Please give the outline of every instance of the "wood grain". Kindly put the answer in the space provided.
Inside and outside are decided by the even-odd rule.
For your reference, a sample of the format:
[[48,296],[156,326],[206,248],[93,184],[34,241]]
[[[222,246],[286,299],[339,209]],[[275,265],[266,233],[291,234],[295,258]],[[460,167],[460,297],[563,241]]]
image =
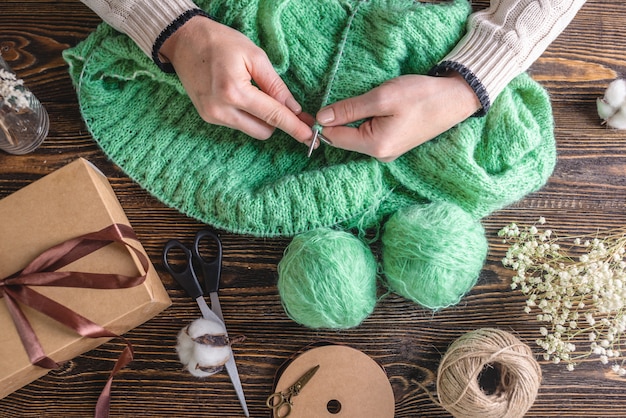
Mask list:
[[[626,73],[626,3],[609,0],[589,0],[571,25],[530,69],[531,75],[548,89],[553,101],[559,159],[556,169],[545,188],[483,220],[491,248],[477,286],[456,306],[433,313],[392,294],[381,299],[373,315],[359,327],[344,331],[315,331],[298,326],[285,315],[276,289],[277,269],[288,239],[264,239],[223,233],[224,261],[221,300],[230,333],[246,335],[247,340],[235,347],[236,358],[252,417],[269,417],[264,401],[271,390],[276,369],[294,353],[311,343],[322,340],[347,344],[363,351],[384,366],[394,390],[397,417],[449,417],[421,388],[421,384],[434,394],[435,373],[441,356],[452,341],[467,331],[482,327],[497,327],[512,331],[539,352],[532,342],[538,337],[539,324],[532,315],[523,314],[524,297],[509,287],[511,273],[499,264],[506,250],[496,232],[511,221],[532,222],[542,215],[559,234],[589,233],[626,224],[626,133],[601,126],[594,104],[611,80]],[[198,315],[196,307],[160,266],[160,252],[167,238],[190,239],[202,225],[161,204],[133,182],[100,151],[82,122],[75,93],[60,52],[82,41],[100,22],[99,18],[78,1],[0,1],[0,52],[48,109],[51,121],[49,137],[37,152],[19,157],[0,153],[0,199],[79,157],[85,157],[104,170],[174,302],[171,309],[125,335],[135,346],[136,359],[114,380],[111,416],[242,417],[239,405],[226,373],[198,381],[182,371],[174,350],[177,331]],[[113,341],[66,363],[59,369],[0,400],[0,417],[82,417],[92,415],[95,401],[123,344]],[[542,362],[544,377],[539,396],[528,417],[607,417],[626,416],[625,382],[594,361],[580,365],[575,372],[566,372],[563,367]],[[479,1],[474,8],[486,7],[487,1]]]

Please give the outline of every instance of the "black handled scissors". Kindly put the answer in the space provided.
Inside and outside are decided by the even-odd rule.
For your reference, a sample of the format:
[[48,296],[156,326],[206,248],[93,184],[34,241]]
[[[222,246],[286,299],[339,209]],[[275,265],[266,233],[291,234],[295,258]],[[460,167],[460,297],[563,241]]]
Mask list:
[[292,399],[293,397],[298,395],[302,389],[309,381],[318,370],[320,366],[316,365],[303,374],[295,383],[284,391],[279,391],[272,394],[267,398],[266,403],[267,407],[273,410],[274,414],[274,418],[285,418],[290,415],[293,406]]
[[[197,303],[204,318],[224,323],[223,316],[218,296],[219,284],[221,275],[222,257],[222,243],[218,236],[210,230],[204,229],[196,234],[193,247],[190,249],[179,241],[174,239],[170,240],[165,244],[163,252],[163,265],[169,273]],[[231,355],[226,364],[226,369],[233,384],[246,417],[250,417],[249,414],[242,386],[231,348]],[[201,242],[206,239],[213,241],[217,247],[217,253],[213,259],[204,258],[200,252]],[[169,254],[174,250],[182,251],[185,257],[185,264],[183,270],[170,263]],[[196,274],[196,267],[202,273],[204,286],[202,286]],[[212,309],[209,308],[204,298],[205,293],[209,293]]]

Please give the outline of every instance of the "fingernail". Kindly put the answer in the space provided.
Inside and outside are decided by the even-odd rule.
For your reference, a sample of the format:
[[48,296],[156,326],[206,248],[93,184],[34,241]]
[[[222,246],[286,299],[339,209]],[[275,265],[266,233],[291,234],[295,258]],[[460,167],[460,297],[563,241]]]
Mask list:
[[297,115],[301,113],[302,111],[302,107],[294,98],[290,97],[286,100],[286,106],[293,112]]
[[334,112],[332,108],[328,108],[321,110],[317,115],[317,121],[322,124],[325,124],[333,122],[335,118],[335,116]]

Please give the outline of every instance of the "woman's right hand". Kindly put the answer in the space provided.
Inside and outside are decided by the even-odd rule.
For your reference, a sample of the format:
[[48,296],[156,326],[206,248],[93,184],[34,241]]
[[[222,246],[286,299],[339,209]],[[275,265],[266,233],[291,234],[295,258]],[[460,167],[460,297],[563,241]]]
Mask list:
[[312,129],[303,119],[310,120],[311,116],[303,114],[301,108],[283,81],[273,68],[265,52],[243,34],[229,27],[202,16],[195,16],[188,21],[165,41],[160,51],[161,58],[171,63],[200,116],[207,122],[228,127],[242,131],[252,137],[263,140],[270,137],[276,127],[301,142],[310,143],[312,136]]

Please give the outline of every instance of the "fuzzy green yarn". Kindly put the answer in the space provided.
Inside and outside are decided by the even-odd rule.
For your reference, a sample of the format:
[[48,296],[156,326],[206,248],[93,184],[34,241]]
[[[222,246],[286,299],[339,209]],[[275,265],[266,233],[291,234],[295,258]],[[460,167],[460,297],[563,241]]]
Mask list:
[[326,228],[320,228],[296,236],[288,246],[278,266],[279,279],[277,285],[285,312],[297,323],[312,328],[320,328],[343,329],[357,326],[374,311],[377,299],[377,263],[368,246],[353,235],[345,231]]
[[[366,156],[323,145],[308,160],[305,147],[280,131],[267,141],[258,141],[231,129],[206,124],[196,112],[176,76],[162,73],[126,36],[103,24],[82,43],[64,52],[79,99],[81,112],[91,133],[108,157],[145,189],[166,204],[202,222],[231,232],[265,236],[290,236],[321,227],[373,226],[400,208],[427,201],[455,203],[477,219],[514,202],[543,185],[553,170],[556,157],[550,104],[546,92],[525,74],[514,80],[494,102],[487,117],[470,119],[391,163],[383,163]],[[328,102],[360,94],[391,78],[406,73],[424,74],[452,49],[463,34],[471,6],[466,0],[440,4],[421,4],[406,0],[372,0],[362,3],[350,26]],[[222,22],[240,30],[267,51],[272,62],[306,112],[313,114],[319,109],[349,16],[358,2],[341,0],[200,0],[196,3]]]
[[475,285],[487,254],[488,244],[482,225],[459,207],[448,203],[433,203],[402,209],[395,213],[385,225],[382,240],[382,258],[383,270],[390,288],[395,292],[429,309],[440,309],[455,304]]

